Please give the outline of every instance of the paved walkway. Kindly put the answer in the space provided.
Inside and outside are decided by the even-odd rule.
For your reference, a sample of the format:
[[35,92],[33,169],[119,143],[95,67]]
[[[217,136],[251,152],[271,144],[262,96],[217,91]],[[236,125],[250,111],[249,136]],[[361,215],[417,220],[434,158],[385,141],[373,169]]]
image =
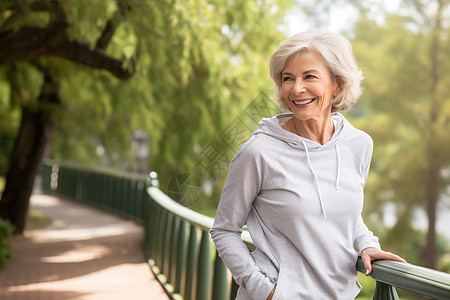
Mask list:
[[42,195],[33,195],[30,204],[32,209],[40,212],[52,220],[52,224],[43,228],[27,230],[24,236],[16,236],[9,238],[8,242],[12,244],[12,257],[4,268],[0,270],[0,300],[50,299],[61,300],[114,300],[141,299],[164,300],[169,299],[155,278],[145,260],[142,248],[143,232],[141,227],[132,222],[94,208],[70,201]]

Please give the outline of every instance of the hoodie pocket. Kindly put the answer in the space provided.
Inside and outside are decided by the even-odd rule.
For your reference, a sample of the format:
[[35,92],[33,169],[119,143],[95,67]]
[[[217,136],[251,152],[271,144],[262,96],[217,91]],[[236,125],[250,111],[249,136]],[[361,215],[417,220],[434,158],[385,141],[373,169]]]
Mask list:
[[254,260],[256,265],[260,268],[262,274],[269,278],[272,283],[275,283],[277,280],[279,271],[278,270],[278,269],[272,262],[263,252],[256,250],[254,252],[250,252]]
[[280,267],[278,275],[278,279],[277,279],[275,292],[272,298],[272,300],[281,300],[283,299],[282,294],[285,285],[288,279],[285,275],[285,266],[281,264]]

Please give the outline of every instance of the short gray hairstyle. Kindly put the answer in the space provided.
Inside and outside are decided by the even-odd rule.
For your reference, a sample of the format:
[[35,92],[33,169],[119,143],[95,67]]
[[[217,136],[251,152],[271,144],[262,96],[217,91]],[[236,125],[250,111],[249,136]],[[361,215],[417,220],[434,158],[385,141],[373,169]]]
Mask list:
[[279,102],[282,109],[289,109],[282,96],[281,87],[282,82],[281,78],[283,70],[289,58],[302,52],[311,50],[315,51],[321,55],[329,71],[332,81],[338,83],[339,91],[334,100],[332,106],[332,112],[343,111],[349,111],[361,95],[361,88],[360,84],[363,77],[362,73],[358,66],[353,54],[351,45],[348,39],[339,34],[317,29],[314,29],[296,34],[281,43],[270,59],[270,75],[276,86],[275,99]]

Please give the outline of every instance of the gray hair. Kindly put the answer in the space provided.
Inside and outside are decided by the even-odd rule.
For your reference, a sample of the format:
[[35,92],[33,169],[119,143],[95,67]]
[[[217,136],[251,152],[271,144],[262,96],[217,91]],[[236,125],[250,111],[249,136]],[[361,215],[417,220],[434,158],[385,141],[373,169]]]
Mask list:
[[339,92],[333,101],[332,108],[332,112],[341,111],[349,111],[361,95],[360,81],[364,78],[361,71],[358,67],[352,51],[351,45],[348,39],[339,34],[322,30],[314,29],[296,34],[281,43],[270,59],[270,75],[276,86],[275,99],[279,102],[282,109],[288,109],[281,92],[281,78],[284,67],[289,58],[302,52],[311,50],[315,51],[321,55],[329,71],[332,81],[338,83],[339,88]]

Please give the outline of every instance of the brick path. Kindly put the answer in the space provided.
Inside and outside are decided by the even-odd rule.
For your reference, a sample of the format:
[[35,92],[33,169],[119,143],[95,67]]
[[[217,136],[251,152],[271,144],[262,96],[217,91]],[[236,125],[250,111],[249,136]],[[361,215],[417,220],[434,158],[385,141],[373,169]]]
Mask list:
[[59,300],[98,300],[103,299],[114,300],[141,299],[164,300],[169,299],[153,275],[145,260],[142,248],[143,232],[141,227],[132,222],[88,206],[48,196],[33,195],[31,199],[31,209],[38,211],[52,219],[52,224],[44,228],[27,230],[24,236],[16,236],[9,238],[8,242],[12,244],[12,257],[4,268],[0,270],[0,300],[52,299]]

